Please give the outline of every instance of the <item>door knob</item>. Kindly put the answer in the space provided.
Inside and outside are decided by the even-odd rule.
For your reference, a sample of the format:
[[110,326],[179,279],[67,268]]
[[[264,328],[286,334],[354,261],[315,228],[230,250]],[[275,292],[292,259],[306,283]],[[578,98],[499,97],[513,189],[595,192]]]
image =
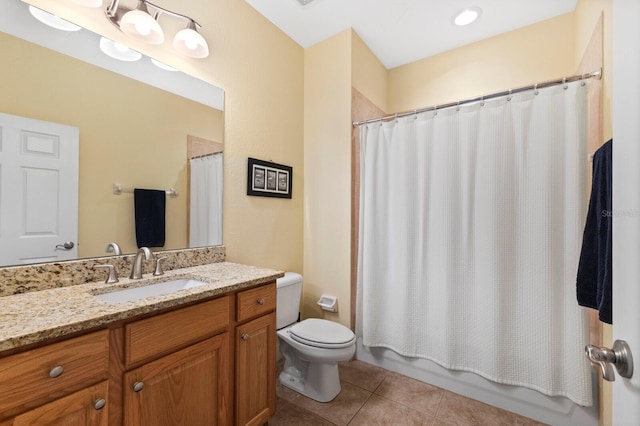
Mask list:
[[631,378],[633,373],[633,362],[631,352],[627,343],[622,340],[616,340],[613,345],[612,349],[604,347],[599,347],[592,345],[585,346],[585,353],[593,365],[596,365],[600,367],[603,378],[608,381],[615,381],[615,376],[613,367],[615,366],[620,376],[626,378]]
[[72,241],[68,241],[61,244],[56,245],[56,249],[60,248],[66,250],[71,250],[75,245]]

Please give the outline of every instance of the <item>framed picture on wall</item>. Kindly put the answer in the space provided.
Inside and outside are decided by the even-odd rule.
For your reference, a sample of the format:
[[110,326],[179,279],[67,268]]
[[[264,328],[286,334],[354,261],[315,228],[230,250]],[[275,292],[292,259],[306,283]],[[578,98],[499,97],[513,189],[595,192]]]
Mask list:
[[248,158],[247,195],[282,198],[292,198],[292,167],[253,158]]

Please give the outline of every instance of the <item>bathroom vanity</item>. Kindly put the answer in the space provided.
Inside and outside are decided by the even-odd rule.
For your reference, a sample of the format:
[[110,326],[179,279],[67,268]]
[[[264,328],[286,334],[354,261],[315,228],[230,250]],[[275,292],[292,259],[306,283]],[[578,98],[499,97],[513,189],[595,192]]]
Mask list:
[[[160,277],[151,277],[140,280],[121,279],[119,284],[90,283],[0,297],[0,426],[41,424],[116,425],[158,424],[187,425],[255,425],[265,423],[275,411],[276,279],[284,274],[278,271],[223,262],[173,270]],[[133,286],[137,287],[179,278],[197,279],[206,285],[162,295],[115,303],[99,300],[95,295]]]

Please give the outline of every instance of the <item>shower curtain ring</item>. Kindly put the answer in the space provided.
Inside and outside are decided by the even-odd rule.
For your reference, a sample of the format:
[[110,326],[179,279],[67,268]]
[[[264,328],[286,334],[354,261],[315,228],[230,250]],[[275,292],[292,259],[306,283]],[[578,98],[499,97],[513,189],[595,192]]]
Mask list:
[[538,88],[538,84],[535,84],[534,87],[534,94],[537,95],[539,94]]
[[581,80],[581,86],[585,86],[586,84],[586,82],[584,80],[585,75],[583,74],[580,76]]
[[567,81],[566,76],[565,79],[564,77],[562,81],[563,85],[563,89],[566,90],[568,89],[568,85],[566,83],[566,79]]
[[460,111],[460,101],[457,102],[456,111]]
[[485,97],[481,96],[481,100],[480,105],[482,107],[485,105],[484,98]]
[[435,117],[438,113],[437,109],[437,105],[434,105],[434,115]]
[[512,98],[512,89],[509,89],[508,98],[507,96],[507,101],[510,102]]

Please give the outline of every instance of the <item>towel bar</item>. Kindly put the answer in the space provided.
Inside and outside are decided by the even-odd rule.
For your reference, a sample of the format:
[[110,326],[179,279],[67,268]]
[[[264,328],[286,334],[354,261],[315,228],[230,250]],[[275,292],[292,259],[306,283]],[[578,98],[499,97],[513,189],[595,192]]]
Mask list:
[[[134,188],[127,188],[118,183],[114,183],[113,186],[113,194],[116,195],[120,195],[123,193],[132,193],[134,192]],[[170,190],[165,190],[165,191],[168,196],[172,198],[176,198],[178,195],[177,191],[173,188],[168,189]]]

